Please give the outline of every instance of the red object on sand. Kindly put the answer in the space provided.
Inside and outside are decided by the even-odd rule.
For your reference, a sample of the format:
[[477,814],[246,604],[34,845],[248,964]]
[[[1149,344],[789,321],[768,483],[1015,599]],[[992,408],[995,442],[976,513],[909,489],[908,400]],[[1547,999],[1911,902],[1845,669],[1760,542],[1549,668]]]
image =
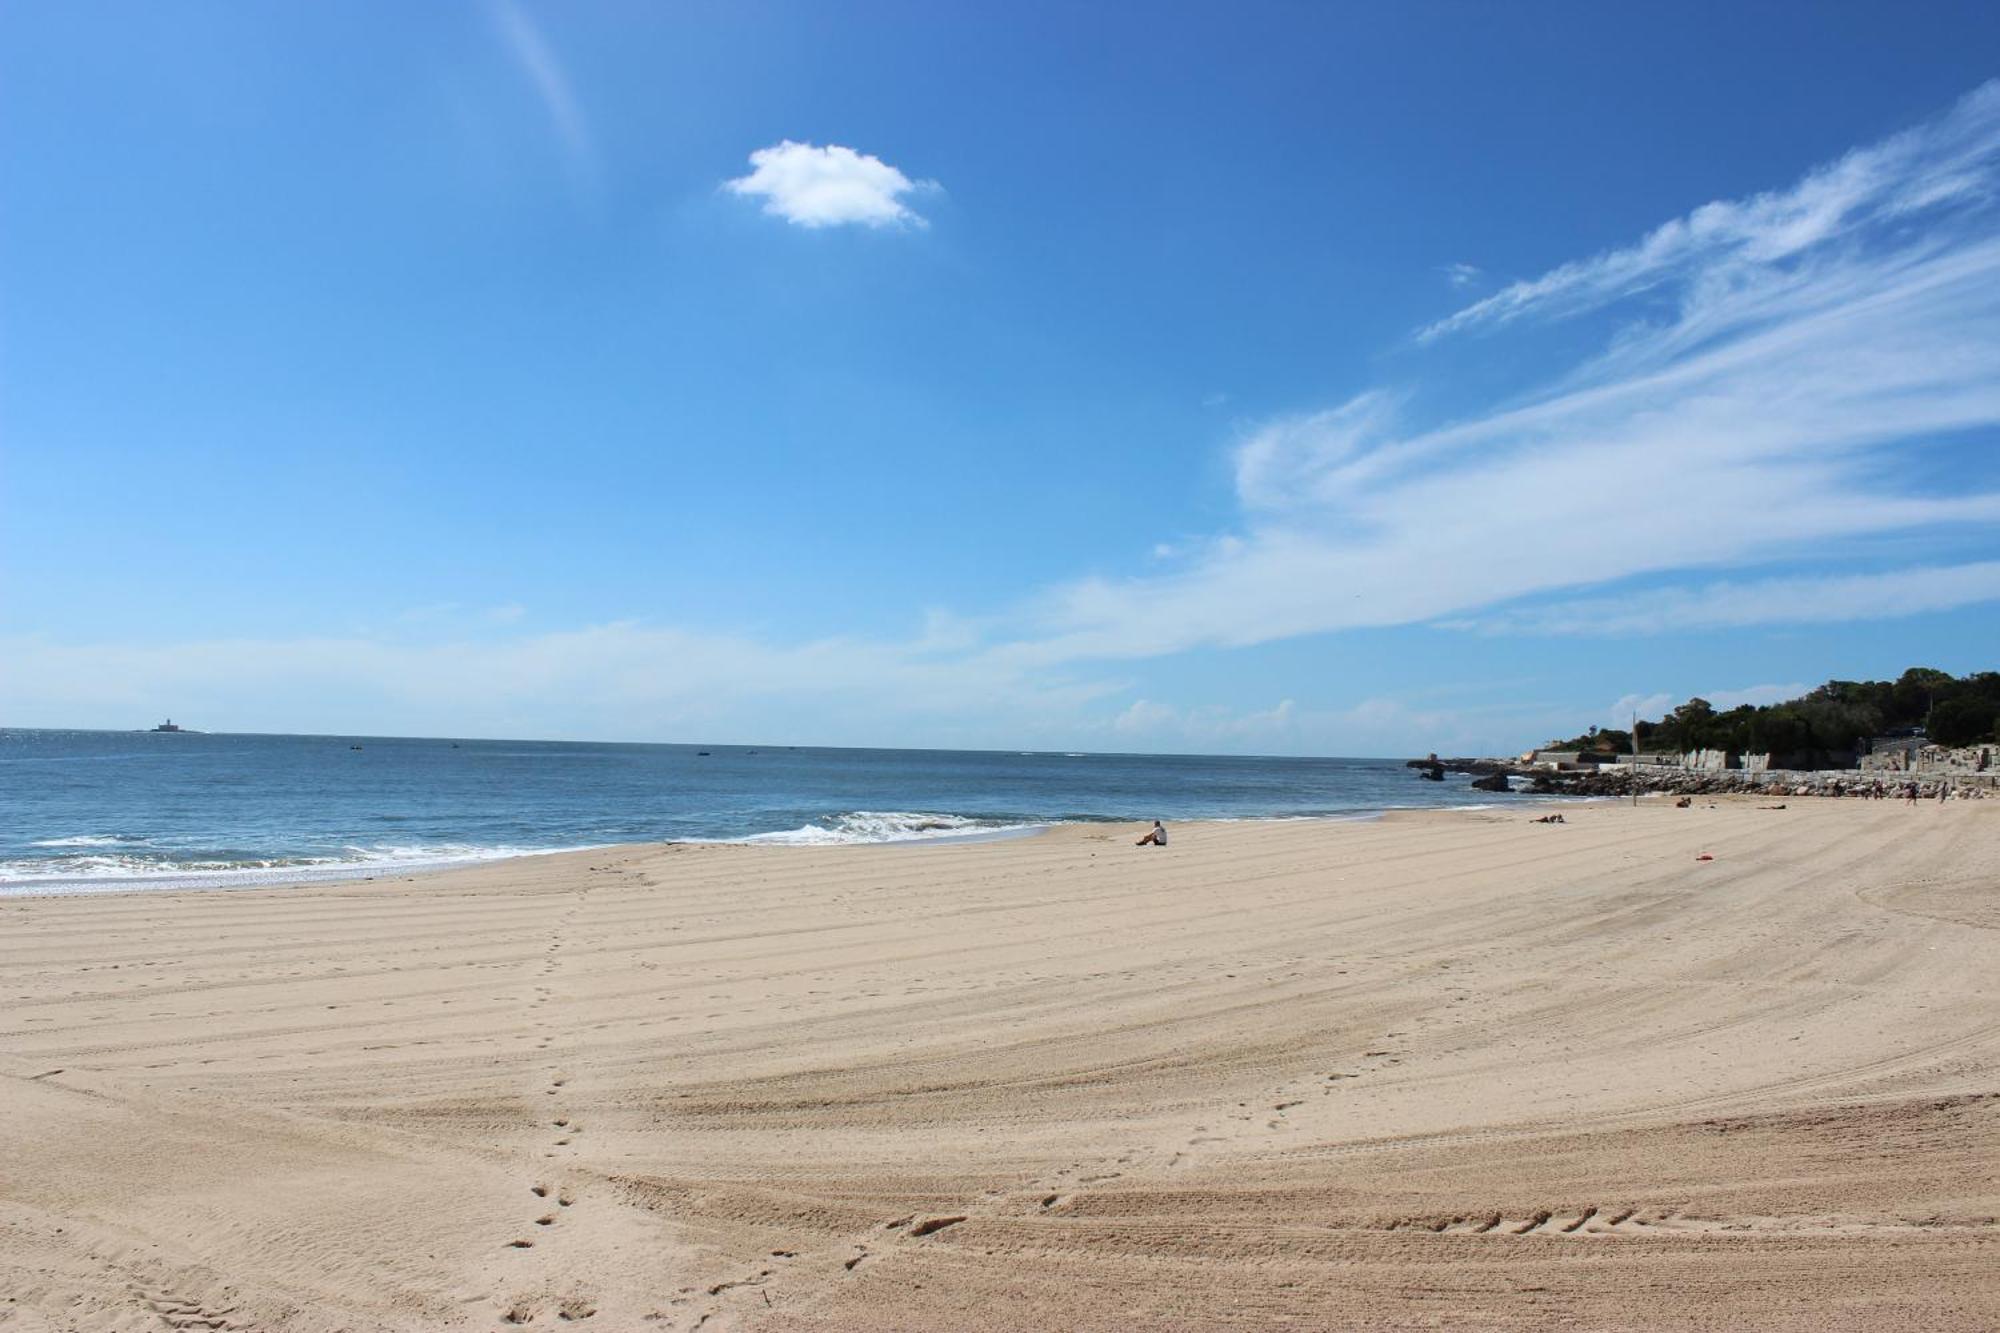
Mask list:
[[1711,861],[1715,858],[1710,854],[1707,853],[1697,854],[1696,861]]

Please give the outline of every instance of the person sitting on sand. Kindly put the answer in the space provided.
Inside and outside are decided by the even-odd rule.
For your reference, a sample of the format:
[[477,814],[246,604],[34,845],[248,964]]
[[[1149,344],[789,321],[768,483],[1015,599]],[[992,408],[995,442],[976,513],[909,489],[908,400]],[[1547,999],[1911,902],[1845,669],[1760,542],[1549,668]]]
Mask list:
[[1160,821],[1155,820],[1152,829],[1134,844],[1140,846],[1150,845],[1163,846],[1167,845],[1167,833]]
[[1691,796],[1681,796],[1675,803],[1675,808],[1680,809],[1691,808],[1692,804]]

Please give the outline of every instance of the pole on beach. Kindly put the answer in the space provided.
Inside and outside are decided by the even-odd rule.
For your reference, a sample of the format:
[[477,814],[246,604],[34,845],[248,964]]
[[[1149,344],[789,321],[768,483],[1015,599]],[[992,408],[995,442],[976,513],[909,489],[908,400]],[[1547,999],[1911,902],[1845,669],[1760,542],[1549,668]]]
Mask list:
[[1631,741],[1631,755],[1632,761],[1631,790],[1632,804],[1635,809],[1638,803],[1638,780],[1639,758],[1636,709],[1632,714]]

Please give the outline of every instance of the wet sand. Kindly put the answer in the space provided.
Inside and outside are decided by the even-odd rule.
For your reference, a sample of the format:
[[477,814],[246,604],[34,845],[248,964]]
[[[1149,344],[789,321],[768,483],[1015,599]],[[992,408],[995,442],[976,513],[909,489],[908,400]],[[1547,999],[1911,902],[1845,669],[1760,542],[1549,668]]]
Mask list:
[[1706,807],[1587,805],[1544,827],[1517,811],[1396,816],[1379,822],[1182,825],[1167,849],[1133,848],[1138,830],[1068,827],[1026,840],[956,846],[631,848],[515,861],[410,880],[247,891],[0,900],[0,1329],[1091,1329],[1186,1328],[1994,1329],[2000,1316],[2000,805],[1795,801],[1775,812],[1747,800]]

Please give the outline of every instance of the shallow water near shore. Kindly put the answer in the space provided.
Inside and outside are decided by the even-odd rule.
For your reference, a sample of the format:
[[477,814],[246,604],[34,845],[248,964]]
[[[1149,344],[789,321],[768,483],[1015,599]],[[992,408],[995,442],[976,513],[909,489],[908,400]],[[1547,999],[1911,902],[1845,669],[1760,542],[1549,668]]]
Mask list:
[[750,745],[679,745],[0,729],[0,894],[277,883],[363,875],[618,843],[687,840],[814,845],[976,839],[1065,822],[1317,817],[1481,804],[1463,779],[1424,783],[1399,760],[815,748]]

